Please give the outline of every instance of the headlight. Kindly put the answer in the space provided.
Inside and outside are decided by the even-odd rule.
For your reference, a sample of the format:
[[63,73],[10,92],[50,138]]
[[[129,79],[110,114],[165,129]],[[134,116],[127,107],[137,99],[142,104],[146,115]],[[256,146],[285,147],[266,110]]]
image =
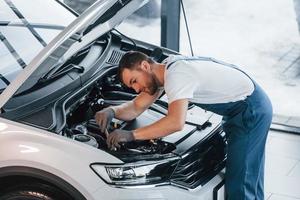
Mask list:
[[167,182],[169,178],[174,170],[176,166],[178,159],[168,159],[168,160],[148,162],[139,162],[121,165],[109,164],[92,164],[91,167],[97,174],[109,184],[120,185],[139,185],[154,184],[163,183]]

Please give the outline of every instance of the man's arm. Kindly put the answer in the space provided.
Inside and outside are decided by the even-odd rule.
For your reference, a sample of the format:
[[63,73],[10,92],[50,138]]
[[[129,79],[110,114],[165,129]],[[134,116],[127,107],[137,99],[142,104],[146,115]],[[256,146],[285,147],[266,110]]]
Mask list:
[[114,110],[115,114],[115,118],[122,120],[128,121],[134,119],[147,109],[159,96],[160,94],[161,96],[162,91],[158,91],[153,95],[149,95],[148,93],[142,92],[135,98],[133,100],[117,106],[112,106],[111,108]]
[[179,131],[183,129],[185,123],[186,115],[188,107],[188,100],[186,99],[181,99],[173,102],[169,105],[168,112],[167,116],[166,116],[154,123],[150,125],[134,130],[133,133],[134,139],[138,140],[142,140],[153,139],[163,137],[177,131]]

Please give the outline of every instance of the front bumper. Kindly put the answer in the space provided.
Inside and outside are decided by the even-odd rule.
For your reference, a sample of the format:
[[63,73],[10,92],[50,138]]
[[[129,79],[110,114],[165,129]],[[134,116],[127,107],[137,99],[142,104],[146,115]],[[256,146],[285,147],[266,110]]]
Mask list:
[[146,188],[139,188],[135,187],[129,188],[118,188],[109,186],[98,190],[94,193],[92,195],[95,200],[107,199],[108,200],[148,200],[146,199],[153,200],[197,200],[201,199],[206,200],[224,200],[224,175],[222,171],[203,186],[197,187],[191,190],[187,190],[182,188],[175,185],[171,185],[159,186],[154,187],[150,186]]

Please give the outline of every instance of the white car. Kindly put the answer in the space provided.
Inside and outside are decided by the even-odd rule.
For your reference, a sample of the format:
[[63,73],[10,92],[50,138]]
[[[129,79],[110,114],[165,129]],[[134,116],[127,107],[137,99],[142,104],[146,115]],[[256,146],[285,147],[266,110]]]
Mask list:
[[[135,92],[121,85],[117,76],[118,61],[125,52],[131,50],[139,50],[159,61],[176,52],[129,38],[120,33],[116,32],[114,28],[135,11],[148,2],[141,0],[102,0],[95,3],[79,17],[59,1],[47,0],[1,0],[0,5],[0,56],[1,60],[0,75],[0,105],[1,109],[0,120],[0,200],[73,199],[103,200],[112,199],[150,199],[154,200],[173,199],[207,200],[224,198],[223,188],[224,184],[223,172],[226,159],[226,138],[221,126],[221,116],[209,113],[190,103],[184,130],[156,140],[124,143],[119,150],[108,150],[106,143],[106,133],[101,132],[93,117],[96,112],[110,105],[116,105],[130,100],[136,96]],[[135,120],[127,121],[113,120],[110,131],[116,128],[133,129],[152,123],[166,114],[168,104],[164,94],[155,103]]]

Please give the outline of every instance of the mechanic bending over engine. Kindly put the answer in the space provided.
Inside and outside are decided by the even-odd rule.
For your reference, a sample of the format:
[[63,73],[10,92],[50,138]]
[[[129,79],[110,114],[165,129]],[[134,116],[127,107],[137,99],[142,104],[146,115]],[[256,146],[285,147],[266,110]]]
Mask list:
[[264,167],[266,139],[272,118],[272,106],[268,97],[259,85],[245,73],[233,65],[224,63],[211,58],[199,57],[187,57],[175,55],[171,55],[161,63],[156,62],[142,52],[129,51],[121,59],[119,65],[119,78],[127,86],[134,89],[139,94],[136,98],[129,102],[116,106],[109,107],[96,113],[95,118],[104,133],[108,125],[114,117],[121,120],[133,120],[149,107],[159,96],[163,88],[168,98],[168,114],[153,124],[131,131],[116,129],[109,134],[107,141],[109,147],[120,147],[119,143],[137,140],[145,140],[163,137],[183,129],[185,122],[188,106],[188,102],[192,102],[202,108],[223,116],[223,126],[228,142],[225,182],[226,199],[233,200],[264,200]]

